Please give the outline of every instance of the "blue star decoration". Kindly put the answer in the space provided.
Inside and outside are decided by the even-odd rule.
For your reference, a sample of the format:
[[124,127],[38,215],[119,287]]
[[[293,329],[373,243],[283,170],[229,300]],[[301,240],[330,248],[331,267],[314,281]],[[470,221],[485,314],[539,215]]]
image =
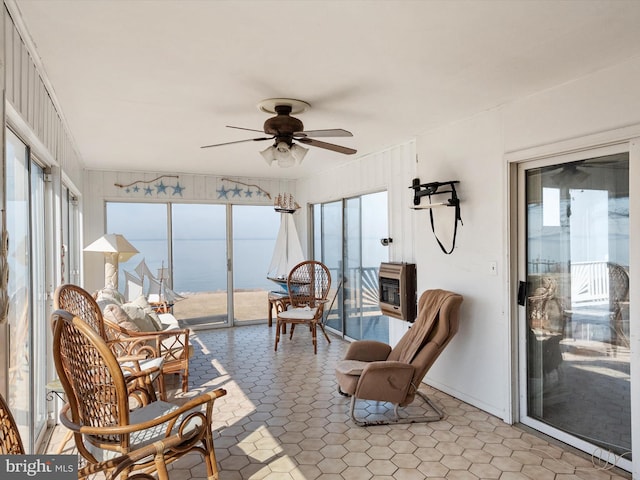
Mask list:
[[164,184],[162,180],[160,183],[155,185],[155,186],[157,190],[157,194],[164,193],[166,193],[167,186],[165,185]]
[[248,189],[243,193],[245,193],[245,197],[252,197],[253,193],[254,192],[249,189]]
[[182,196],[182,191],[186,188],[182,186],[181,187],[178,181],[176,185],[172,187],[174,191],[173,192],[173,196],[178,195]]
[[234,197],[238,196],[239,198],[242,190],[237,184],[234,189],[229,190],[233,192],[233,197]]
[[140,189],[136,184],[133,188],[133,191],[137,193]]
[[150,186],[148,186],[144,188],[145,195],[152,195],[152,188]]
[[126,188],[125,191],[126,193],[130,193],[131,190],[128,188]]
[[257,196],[261,196],[263,195],[262,191],[258,190],[256,192]]
[[227,196],[230,190],[226,190],[223,185],[221,188],[222,189],[216,190],[218,194],[218,199],[224,198],[226,199],[229,197]]

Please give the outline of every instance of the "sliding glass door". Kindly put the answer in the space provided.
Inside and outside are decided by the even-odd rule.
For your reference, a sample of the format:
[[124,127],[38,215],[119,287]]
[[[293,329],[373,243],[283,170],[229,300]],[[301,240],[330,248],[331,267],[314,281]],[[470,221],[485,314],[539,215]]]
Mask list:
[[631,438],[631,411],[630,394],[632,379],[630,374],[629,233],[629,154],[614,151],[564,162],[559,159],[521,166],[520,179],[524,194],[521,198],[523,217],[524,250],[526,258],[525,274],[527,289],[526,313],[521,322],[522,391],[526,393],[521,403],[524,422],[589,452],[611,452],[618,456],[617,464],[630,466]]
[[271,261],[280,223],[280,213],[276,212],[272,206],[260,206],[234,205],[232,209],[233,227],[233,299],[234,322],[248,323],[265,320],[268,302],[268,292],[279,287],[274,283],[266,278]]
[[229,275],[227,221],[227,206],[218,204],[171,204],[173,285],[175,290],[187,298],[174,304],[174,313],[178,319],[187,320],[189,326],[212,325],[223,326],[229,324],[228,315],[229,304],[228,293]]
[[380,192],[345,200],[345,250],[344,261],[346,282],[344,292],[345,335],[354,339],[374,339],[388,342],[388,319],[381,314],[378,302],[378,275],[380,263],[388,261],[388,247],[381,244],[380,239],[388,237],[387,212],[387,192]]
[[379,239],[388,237],[387,208],[387,192],[380,192],[313,206],[314,243],[314,256],[328,266],[331,272],[335,300],[326,319],[327,326],[350,338],[357,339],[373,339],[388,342],[388,319],[381,314],[378,305],[378,274],[380,263],[388,260],[388,247],[382,246]]
[[46,315],[45,248],[45,195],[44,172],[41,166],[31,160],[27,146],[12,132],[7,129],[6,136],[7,140],[6,149],[7,207],[6,220],[9,237],[8,264],[9,276],[8,291],[10,300],[8,349],[9,353],[9,380],[8,403],[19,427],[22,440],[28,452],[33,452],[46,426],[45,382],[46,376],[46,357],[40,353],[46,351],[46,332],[48,328]]

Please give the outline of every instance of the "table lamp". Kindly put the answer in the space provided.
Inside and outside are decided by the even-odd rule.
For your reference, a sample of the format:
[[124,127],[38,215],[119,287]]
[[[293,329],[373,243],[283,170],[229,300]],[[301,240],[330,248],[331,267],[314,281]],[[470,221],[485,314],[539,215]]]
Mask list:
[[99,252],[104,254],[105,258],[105,287],[118,289],[118,263],[126,261],[136,254],[140,252],[126,240],[122,234],[106,234],[101,237],[83,249],[87,252]]

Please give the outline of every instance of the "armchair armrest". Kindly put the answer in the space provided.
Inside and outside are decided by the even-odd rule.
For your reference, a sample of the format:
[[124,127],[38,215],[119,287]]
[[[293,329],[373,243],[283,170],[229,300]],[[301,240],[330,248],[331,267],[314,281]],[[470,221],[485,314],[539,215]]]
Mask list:
[[350,344],[344,358],[346,360],[357,360],[366,362],[381,361],[387,359],[392,349],[390,346],[382,342],[371,340],[359,340],[361,341],[356,341]]
[[[91,449],[108,447],[105,438],[116,438],[123,435],[127,436],[131,439],[137,438],[137,442],[126,441],[133,451],[151,445],[161,446],[167,438],[178,438],[177,442],[181,448],[193,445],[202,439],[206,429],[210,429],[213,415],[213,405],[216,399],[227,394],[226,390],[218,388],[188,401],[181,406],[161,401],[154,402],[131,413],[129,418],[131,422],[126,424],[103,426],[92,426],[78,423],[74,418],[69,403],[65,404],[59,413],[60,422],[74,434],[76,446],[80,454],[94,464],[99,463]],[[202,405],[206,405],[203,413]]]
[[[70,407],[68,403],[64,406],[60,412],[60,420],[63,425],[76,434],[94,436],[124,435],[168,423],[165,432],[168,436],[178,419],[183,415],[198,407],[206,404],[207,415],[210,417],[214,401],[218,398],[223,396],[227,393],[225,389],[219,388],[218,389],[204,393],[188,401],[179,407],[171,410],[156,417],[136,423],[130,423],[126,425],[102,426],[95,427],[86,425],[81,425],[75,422],[69,417],[70,411]],[[173,405],[160,401],[155,403],[167,405]],[[182,421],[188,421],[188,417]]]
[[136,354],[143,350],[145,345],[154,352],[151,356],[162,357],[168,362],[188,359],[189,353],[189,329],[174,329],[162,331],[148,332],[138,332],[126,329],[105,319],[104,323],[107,334],[110,339],[111,344],[115,344],[122,343],[122,354]]
[[402,362],[392,361],[378,361],[367,364],[364,368],[360,377],[355,393],[355,397],[388,402],[396,404],[400,403],[405,399],[414,374],[414,366]]

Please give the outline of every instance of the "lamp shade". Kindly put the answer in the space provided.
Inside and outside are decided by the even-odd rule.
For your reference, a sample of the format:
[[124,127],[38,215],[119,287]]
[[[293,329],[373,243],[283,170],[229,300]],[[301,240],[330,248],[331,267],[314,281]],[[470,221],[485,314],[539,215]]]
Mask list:
[[83,249],[88,252],[113,253],[118,253],[118,261],[126,261],[139,252],[132,244],[125,239],[123,235],[119,234],[106,234],[101,237]]
[[101,237],[83,249],[87,252],[94,252],[103,253],[105,257],[105,287],[118,288],[118,263],[126,261],[139,252],[134,246],[125,239],[123,235],[119,234],[106,234]]
[[283,141],[269,147],[262,151],[260,153],[268,164],[272,165],[275,160],[278,166],[282,168],[293,167],[297,162],[298,166],[302,161],[309,150],[296,144],[290,145]]
[[299,166],[301,164],[308,151],[308,149],[301,146],[297,144],[293,144],[290,149],[291,153],[291,154]]

